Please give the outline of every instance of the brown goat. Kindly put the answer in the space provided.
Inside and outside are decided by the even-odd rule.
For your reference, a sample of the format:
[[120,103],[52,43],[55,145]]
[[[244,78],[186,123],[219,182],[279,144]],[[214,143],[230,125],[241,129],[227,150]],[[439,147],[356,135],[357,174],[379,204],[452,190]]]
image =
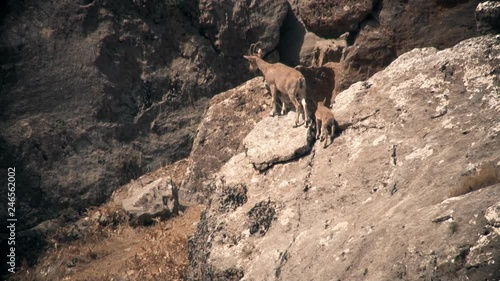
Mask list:
[[[277,90],[283,94],[287,94],[290,100],[293,104],[297,113],[295,124],[298,127],[301,111],[303,111],[303,118],[305,126],[308,127],[308,115],[305,96],[306,94],[306,81],[303,75],[299,71],[280,63],[268,63],[262,59],[262,51],[260,48],[257,53],[254,52],[255,44],[250,47],[250,53],[254,53],[252,55],[244,56],[250,63],[249,68],[250,71],[255,71],[259,69],[265,77],[265,80],[269,85],[272,97],[272,111],[269,115],[274,116],[277,112],[276,103],[277,105]],[[282,113],[284,114],[287,111],[283,103]]]
[[330,144],[332,143],[334,135],[336,128],[336,122],[333,114],[328,107],[324,106],[324,101],[320,101],[322,102],[318,102],[317,107],[315,114],[316,130],[316,139],[320,139],[320,142],[325,141],[323,147],[326,148],[327,142],[326,136],[328,135],[328,128],[330,128]]

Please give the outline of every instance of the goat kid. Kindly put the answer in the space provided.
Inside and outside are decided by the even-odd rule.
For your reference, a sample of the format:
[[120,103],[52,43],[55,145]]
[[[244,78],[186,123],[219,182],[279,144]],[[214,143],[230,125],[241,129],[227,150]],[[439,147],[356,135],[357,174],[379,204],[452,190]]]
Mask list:
[[320,143],[324,141],[323,147],[326,148],[328,140],[327,139],[328,132],[328,128],[330,128],[330,144],[332,143],[336,127],[336,122],[333,114],[328,107],[325,106],[324,101],[320,101],[322,102],[318,102],[317,107],[315,114],[316,130],[316,139],[320,139]]
[[[252,44],[250,48],[250,53],[254,55],[244,56],[250,63],[249,70],[253,72],[259,69],[264,76],[265,80],[269,85],[272,97],[272,111],[269,116],[277,115],[277,110],[276,106],[277,102],[277,90],[283,94],[287,94],[290,100],[293,104],[297,113],[294,127],[299,126],[299,119],[302,111],[302,117],[304,121],[305,127],[308,127],[308,115],[306,103],[306,82],[304,76],[299,71],[280,63],[268,63],[262,59],[262,50],[259,48],[257,53],[254,52],[255,44]],[[286,108],[284,100],[282,98],[282,114],[286,113]]]

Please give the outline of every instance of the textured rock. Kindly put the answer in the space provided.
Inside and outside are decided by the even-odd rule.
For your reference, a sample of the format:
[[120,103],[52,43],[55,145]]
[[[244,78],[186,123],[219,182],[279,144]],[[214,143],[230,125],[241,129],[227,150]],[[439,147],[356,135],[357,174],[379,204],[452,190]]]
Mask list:
[[[207,280],[216,275],[219,280],[395,280],[482,280],[497,281],[500,277],[500,236],[497,228],[487,221],[492,207],[499,203],[500,187],[499,183],[456,197],[448,198],[449,191],[455,189],[474,168],[486,163],[499,161],[500,91],[499,77],[495,70],[500,63],[500,41],[492,35],[463,41],[454,47],[440,51],[434,48],[415,49],[400,56],[385,69],[366,81],[354,84],[339,96],[333,110],[340,125],[347,126],[327,149],[315,145],[310,153],[296,160],[273,166],[263,173],[254,170],[251,159],[242,152],[229,160],[215,176],[214,186],[221,190],[244,186],[246,202],[228,210],[219,208],[222,193],[216,192],[199,224],[197,233],[190,241],[190,280]],[[252,134],[260,132],[257,127]]]
[[200,15],[199,20],[201,29],[211,41],[216,48],[226,56],[240,57],[246,53],[251,43],[261,41],[264,53],[271,51],[278,45],[280,27],[288,11],[288,6],[286,0],[248,1],[231,1],[227,0],[219,1],[202,0],[199,4]]
[[150,225],[154,223],[153,219],[157,218],[166,219],[177,214],[179,207],[178,189],[170,178],[161,177],[151,182],[145,181],[140,178],[124,187],[117,193],[113,197],[114,202],[121,205],[122,207],[129,216],[131,225]]
[[369,15],[373,8],[374,0],[351,1],[345,0],[337,1],[315,0],[305,0],[299,2],[299,13],[304,22],[305,26],[311,31],[322,37],[339,37],[342,33],[356,29],[360,22],[361,22]]
[[281,163],[295,159],[302,156],[310,151],[312,143],[313,137],[310,129],[300,126],[292,129],[297,112],[289,112],[286,116],[278,117],[267,117],[255,125],[254,129],[246,136],[243,142],[245,148],[245,152],[250,161],[257,170],[263,171],[278,163]]
[[[308,30],[327,38],[336,38],[346,31],[351,33],[347,40],[350,46],[344,70],[346,80],[340,85],[343,90],[355,82],[365,80],[388,65],[401,54],[414,48],[431,46],[441,49],[450,47],[465,39],[480,35],[476,29],[476,22],[474,18],[474,12],[480,0],[450,1],[371,1],[339,1],[293,0],[289,2],[297,18],[292,25],[285,21],[284,26],[288,29],[282,35],[281,41],[286,45],[279,47],[281,56],[287,59],[287,63],[294,65],[300,63],[307,66],[312,64],[310,48],[305,36]],[[289,50],[290,41],[299,45]]]
[[370,17],[360,23],[357,38],[352,42],[354,46],[347,59],[348,63],[346,67],[346,77],[351,80],[349,85],[356,81],[364,80],[385,67],[401,54],[414,48],[431,46],[440,49],[450,47],[465,39],[478,35],[474,18],[474,10],[480,1],[476,0],[464,1],[454,1],[450,4],[445,1],[432,1],[418,0],[420,1],[393,2],[395,1],[385,2],[375,7]]
[[500,202],[499,202],[494,205],[487,208],[484,215],[486,219],[490,225],[496,227],[500,227]]
[[317,41],[324,40],[312,32],[307,31],[304,25],[294,12],[288,12],[286,17],[282,25],[282,29],[280,33],[280,42],[277,49],[280,57],[280,61],[285,64],[290,66],[303,65],[311,65],[312,59],[313,61],[314,50]]
[[[196,129],[207,106],[207,98],[248,80],[252,76],[243,58],[225,57],[213,48],[212,42],[199,33],[198,1],[188,0],[178,1],[142,0],[125,2],[116,0],[75,2],[69,0],[42,2],[29,0],[20,2],[11,1],[7,3],[9,13],[2,17],[3,44],[0,49],[1,78],[0,113],[0,167],[16,166],[18,170],[19,190],[18,212],[22,229],[32,227],[43,220],[54,218],[70,207],[80,212],[90,206],[100,204],[107,200],[115,189],[148,172],[189,155]],[[238,56],[246,52],[248,42],[259,39],[267,40],[270,48],[274,48],[278,41],[280,21],[287,9],[283,2],[268,1],[269,7],[258,3],[252,9],[241,0],[235,7],[235,17],[229,22],[221,22],[220,36],[223,50],[236,48]],[[242,36],[250,36],[244,41],[239,41]],[[233,14],[225,8],[224,13]]]
[[483,34],[488,33],[500,33],[500,2],[496,1],[487,1],[482,3],[477,6],[475,14],[477,24],[477,28],[479,32]]
[[329,62],[339,62],[341,59],[344,51],[347,46],[346,40],[322,40],[316,42],[313,52],[313,57],[311,65],[314,66],[322,66]]
[[212,100],[203,120],[198,128],[197,133],[189,159],[190,163],[180,190],[181,199],[192,199],[198,201],[205,202],[212,192],[209,185],[211,181],[211,174],[216,172],[233,156],[244,150],[242,141],[255,125],[259,121],[271,111],[271,100],[262,77],[257,77],[236,88],[227,91],[215,96]]

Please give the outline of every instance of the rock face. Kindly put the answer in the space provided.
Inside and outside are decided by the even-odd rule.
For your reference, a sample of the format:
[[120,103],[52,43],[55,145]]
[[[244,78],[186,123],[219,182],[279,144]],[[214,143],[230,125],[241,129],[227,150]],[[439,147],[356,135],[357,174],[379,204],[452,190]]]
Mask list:
[[219,1],[201,0],[199,4],[200,15],[199,19],[201,29],[211,41],[216,48],[226,56],[241,57],[243,50],[248,50],[250,44],[258,41],[262,42],[262,48],[265,54],[274,49],[278,44],[281,25],[288,11],[287,0],[245,1],[233,1],[227,0]]
[[[0,28],[3,43],[0,52],[1,75],[0,116],[0,167],[17,166],[19,191],[18,212],[23,229],[32,227],[42,220],[57,217],[66,207],[82,212],[87,206],[100,204],[109,198],[113,190],[147,172],[189,155],[195,131],[207,106],[207,98],[239,84],[252,76],[242,56],[251,42],[263,39],[270,50],[276,47],[279,36],[279,28],[288,8],[283,1],[260,2],[252,6],[243,1],[227,6],[230,1],[219,3],[216,10],[208,8],[205,1],[118,1],[114,0],[37,2],[29,1],[8,1],[6,10],[2,11],[2,24]],[[207,14],[223,11],[221,15],[213,15],[214,34],[209,26]],[[210,34],[206,39],[201,30]],[[212,42],[212,34],[219,42]]]
[[[366,79],[390,63],[401,54],[418,47],[435,47],[439,49],[450,47],[463,40],[478,35],[474,14],[475,9],[480,1],[475,0],[463,1],[430,1],[421,0],[417,1],[397,2],[385,2],[379,1],[375,6],[370,16],[360,23],[358,34],[354,41],[352,50],[347,57],[346,76],[349,81],[348,86],[354,82]],[[443,22],[444,18],[449,19]]]
[[[348,126],[326,149],[315,145],[310,153],[297,160],[275,165],[262,173],[255,169],[250,158],[243,152],[232,157],[215,175],[212,185],[216,191],[200,221],[196,235],[189,240],[190,280],[480,280],[498,280],[500,276],[500,231],[496,225],[500,182],[460,196],[448,198],[448,194],[459,186],[464,178],[472,175],[486,163],[494,163],[498,170],[500,139],[500,84],[497,69],[500,64],[500,39],[493,36],[484,36],[463,41],[452,48],[439,51],[434,48],[415,49],[400,56],[385,69],[366,81],[357,83],[339,95],[333,110],[340,125]],[[256,127],[250,134],[266,134]]]
[[[295,64],[300,63],[310,65],[310,51],[312,43],[305,39],[309,31],[324,38],[336,38],[345,32],[351,32],[347,42],[352,46],[347,56],[344,71],[346,75],[346,82],[342,84],[344,89],[355,82],[364,80],[388,65],[401,54],[417,47],[435,47],[439,49],[450,47],[463,40],[478,35],[474,13],[479,0],[452,1],[427,1],[423,0],[413,1],[327,1],[305,0],[291,0],[291,6],[297,20],[285,20],[284,28],[287,32],[282,34],[280,42],[284,42],[285,46],[279,46],[280,54],[284,61]],[[291,49],[287,47],[292,41],[299,45]]]
[[359,27],[358,26],[372,11],[376,1],[372,0],[352,1],[347,0],[335,1],[329,1],[321,0],[317,1],[313,0],[307,0],[303,1],[299,1],[299,13],[304,22],[305,26],[311,31],[322,37],[339,37],[342,33],[354,30]]

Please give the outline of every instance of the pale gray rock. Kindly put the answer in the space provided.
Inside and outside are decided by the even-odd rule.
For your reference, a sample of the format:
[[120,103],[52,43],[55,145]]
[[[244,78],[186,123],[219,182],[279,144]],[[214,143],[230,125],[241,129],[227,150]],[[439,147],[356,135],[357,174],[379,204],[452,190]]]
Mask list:
[[169,177],[161,177],[153,181],[147,178],[140,178],[124,187],[114,194],[113,199],[115,203],[119,203],[129,216],[131,225],[149,225],[154,223],[153,218],[165,219],[177,214],[180,206],[177,192],[177,188]]
[[299,126],[293,128],[297,112],[289,112],[286,116],[272,117],[267,117],[260,121],[246,137],[243,142],[245,147],[246,154],[250,161],[257,170],[263,171],[278,163],[281,163],[295,159],[302,156],[310,151],[313,143],[313,136],[310,129],[303,126]]

